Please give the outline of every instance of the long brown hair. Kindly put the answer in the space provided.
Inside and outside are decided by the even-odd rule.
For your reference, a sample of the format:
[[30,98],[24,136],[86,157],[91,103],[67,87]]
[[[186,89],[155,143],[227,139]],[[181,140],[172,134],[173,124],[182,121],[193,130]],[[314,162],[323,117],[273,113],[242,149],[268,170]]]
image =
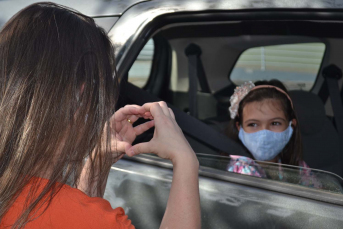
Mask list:
[[[299,166],[300,161],[302,161],[302,144],[299,126],[298,119],[289,99],[282,93],[274,88],[261,88],[249,92],[247,96],[240,102],[238,110],[238,114],[235,119],[231,120],[228,127],[226,131],[227,136],[239,143],[243,145],[238,137],[238,130],[236,126],[237,121],[240,125],[242,124],[243,110],[246,104],[253,102],[260,102],[266,99],[270,99],[278,101],[280,106],[286,117],[290,122],[292,119],[296,119],[298,125],[293,126],[293,134],[289,142],[282,151],[279,155],[282,163],[292,165]],[[257,81],[255,84],[256,86],[261,85],[270,85],[275,86],[283,90],[288,94],[286,87],[278,80],[271,80],[269,81]]]
[[[19,12],[5,25],[0,33],[0,194],[0,221],[6,213],[25,186],[43,174],[48,178],[48,182],[41,193],[30,194],[27,198],[26,207],[12,228],[20,228],[38,215],[32,214],[45,203],[50,203],[51,199],[68,180],[72,186],[77,184],[83,165],[83,160],[91,154],[99,159],[100,165],[96,166],[91,156],[92,172],[90,183],[97,173],[99,184],[106,178],[104,167],[113,161],[111,155],[106,153],[110,146],[109,141],[110,131],[108,127],[104,134],[104,127],[113,113],[115,108],[117,82],[113,75],[115,71],[114,50],[109,39],[104,31],[95,24],[93,19],[75,11],[53,3],[37,3],[29,6]],[[40,185],[37,180],[29,190],[34,191]],[[97,189],[98,193],[103,192],[100,185]],[[107,144],[101,144],[104,140],[107,139]]]

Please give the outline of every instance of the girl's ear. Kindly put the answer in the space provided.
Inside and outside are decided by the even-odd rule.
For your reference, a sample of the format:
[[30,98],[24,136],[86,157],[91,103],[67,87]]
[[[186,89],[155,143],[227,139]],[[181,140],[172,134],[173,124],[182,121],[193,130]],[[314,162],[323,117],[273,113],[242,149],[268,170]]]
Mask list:
[[239,132],[240,128],[239,122],[236,122],[236,127]]
[[292,119],[292,123],[291,126],[296,127],[297,125],[297,120],[296,119]]

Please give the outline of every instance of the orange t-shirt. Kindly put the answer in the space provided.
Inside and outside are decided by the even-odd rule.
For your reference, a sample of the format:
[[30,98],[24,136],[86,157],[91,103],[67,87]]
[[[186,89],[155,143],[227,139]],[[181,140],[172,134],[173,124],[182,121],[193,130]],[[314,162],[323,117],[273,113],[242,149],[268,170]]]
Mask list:
[[[94,228],[109,229],[134,229],[134,227],[122,208],[113,209],[108,201],[104,199],[96,197],[90,197],[81,191],[64,184],[61,189],[53,198],[49,206],[44,213],[34,220],[26,224],[25,229],[47,228],[80,229]],[[0,228],[10,228],[22,212],[25,201],[28,194],[29,188],[26,187],[0,222]],[[46,184],[47,180],[42,179],[41,186]]]

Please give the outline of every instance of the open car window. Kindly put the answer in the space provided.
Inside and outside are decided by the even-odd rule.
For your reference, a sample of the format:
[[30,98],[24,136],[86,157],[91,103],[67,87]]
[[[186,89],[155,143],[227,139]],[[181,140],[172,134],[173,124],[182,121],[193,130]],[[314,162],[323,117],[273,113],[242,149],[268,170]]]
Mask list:
[[[230,119],[228,111],[230,104],[230,98],[236,86],[246,81],[252,81],[278,79],[288,88],[299,120],[303,146],[303,159],[312,169],[309,174],[317,169],[329,172],[317,176],[321,178],[324,190],[342,190],[334,185],[330,188],[326,188],[325,177],[332,183],[330,172],[342,176],[342,168],[339,157],[340,153],[339,137],[334,125],[332,117],[327,117],[327,108],[323,105],[321,89],[325,87],[322,71],[328,63],[334,62],[332,58],[333,46],[337,46],[335,39],[323,39],[319,37],[310,37],[296,34],[282,35],[239,34],[232,36],[225,33],[218,37],[210,34],[201,34],[204,27],[197,24],[191,24],[184,27],[168,27],[158,32],[146,43],[130,69],[128,76],[128,81],[144,90],[154,101],[163,100],[170,104],[173,110],[187,115],[200,122],[189,126],[189,120],[180,115],[176,117],[191,146],[196,153],[215,155],[246,155],[231,146],[242,146],[234,142],[227,148],[225,143],[230,141],[226,133],[229,127]],[[276,180],[272,167],[264,168],[267,174],[266,179],[298,185],[302,176],[291,171],[298,171],[300,168],[283,169],[283,179]],[[190,65],[190,59],[184,52],[192,44],[198,46],[201,54],[197,60],[198,66]],[[134,103],[145,99],[136,90],[135,95],[131,89],[128,103]],[[152,138],[153,130],[138,138],[137,142],[147,141]],[[223,162],[216,160],[214,168],[221,164],[221,170],[226,172],[229,161]],[[182,34],[179,29],[183,29],[187,32],[190,26],[199,33]],[[215,133],[222,138],[221,144],[216,144],[209,135],[216,137]],[[189,82],[198,83],[196,90],[190,90]],[[194,66],[192,71],[197,73],[190,82],[190,66]],[[218,27],[229,28],[235,24],[223,24]],[[326,151],[331,156],[320,157]],[[150,56],[145,55],[151,49]],[[208,90],[204,87],[207,81]],[[331,146],[329,151],[326,146]]]
[[325,50],[325,44],[321,43],[302,43],[298,44],[288,44],[257,47],[248,49],[241,54],[232,71],[230,77],[231,81],[238,85],[248,81],[266,80],[277,79],[284,83],[289,90],[304,90],[309,91],[313,86],[317,77],[324,54]]
[[[258,161],[249,159],[249,163],[242,163],[240,168],[232,169],[237,164],[235,160],[230,157],[201,154],[197,154],[198,159],[201,166],[209,167],[223,171],[231,172],[240,174],[243,176],[253,176],[260,179],[266,179],[293,185],[299,185],[305,187],[316,189],[333,193],[343,194],[343,179],[339,176],[333,173],[320,170],[297,166],[286,165],[282,164]],[[230,169],[231,167],[231,171],[227,171]]]

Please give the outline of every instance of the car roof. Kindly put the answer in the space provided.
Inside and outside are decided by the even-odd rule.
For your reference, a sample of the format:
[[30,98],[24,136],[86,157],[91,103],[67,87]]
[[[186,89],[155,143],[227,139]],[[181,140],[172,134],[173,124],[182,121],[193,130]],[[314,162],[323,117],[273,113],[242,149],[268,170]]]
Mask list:
[[[223,0],[75,0],[71,1],[67,0],[53,0],[53,2],[78,10],[82,13],[92,17],[115,16],[119,16],[132,6],[140,3],[150,1],[150,2],[175,4],[175,6],[182,3],[182,5],[187,4],[193,8],[193,10],[216,9],[244,9],[267,8],[343,8],[343,2],[335,0],[295,0],[291,1],[283,0],[229,0],[231,1]],[[35,0],[2,0],[0,3],[0,18],[2,21],[6,21],[17,12],[27,6],[36,2],[42,2]]]
[[[94,17],[119,16],[123,14],[127,9],[134,5],[138,3],[144,2],[150,0],[71,0],[52,0],[52,2],[66,6],[77,10],[86,15]],[[15,0],[17,1],[9,0],[0,1],[0,27],[16,13],[20,10],[29,5],[37,2],[41,2],[43,1],[31,0]]]
[[[220,11],[235,10],[256,10],[271,9],[275,10],[284,9],[299,9],[303,10],[312,9],[343,9],[343,1],[331,0],[229,0],[138,0],[75,0],[71,1],[65,0],[55,0],[56,3],[73,8],[91,17],[105,18],[114,17],[120,18],[115,26],[111,26],[116,22],[112,20],[108,28],[110,37],[114,44],[117,60],[117,65],[119,70],[125,69],[126,65],[122,67],[123,56],[126,56],[128,50],[136,39],[140,29],[145,27],[149,22],[153,21],[156,17],[167,14],[172,14],[192,12]],[[14,1],[0,1],[0,28],[12,16],[21,9],[28,5],[40,1],[30,0],[20,0]]]

